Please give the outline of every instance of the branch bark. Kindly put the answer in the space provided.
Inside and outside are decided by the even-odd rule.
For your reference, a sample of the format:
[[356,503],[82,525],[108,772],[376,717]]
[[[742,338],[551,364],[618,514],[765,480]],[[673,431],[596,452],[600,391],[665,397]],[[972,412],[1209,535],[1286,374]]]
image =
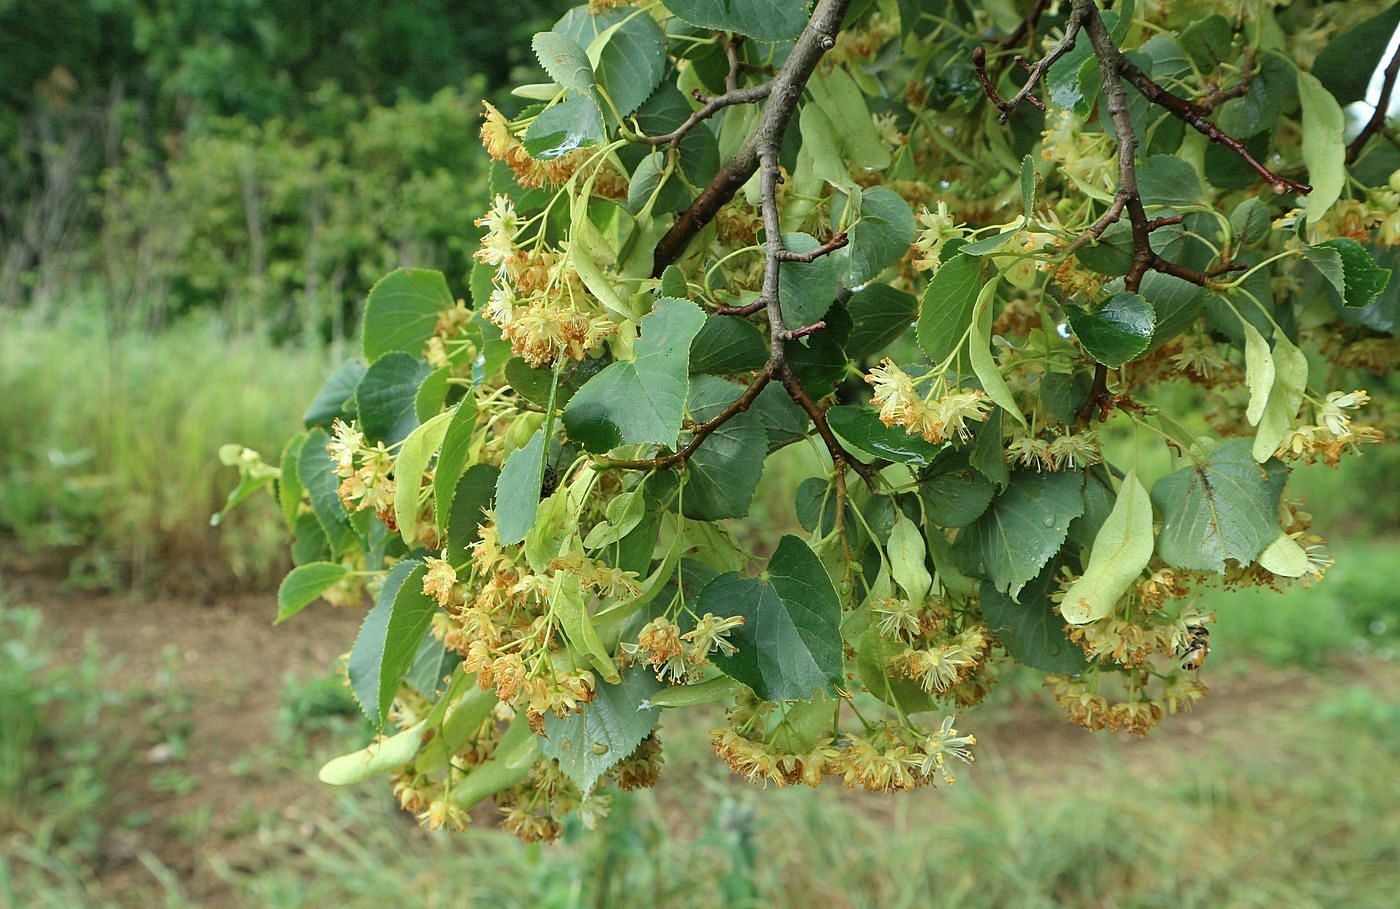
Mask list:
[[723,166],[713,179],[658,243],[654,254],[653,275],[658,278],[663,270],[678,259],[690,241],[738,191],[758,169],[760,147],[783,135],[806,85],[822,55],[832,48],[850,0],[821,0],[781,70],[774,79],[757,126],[734,157]]

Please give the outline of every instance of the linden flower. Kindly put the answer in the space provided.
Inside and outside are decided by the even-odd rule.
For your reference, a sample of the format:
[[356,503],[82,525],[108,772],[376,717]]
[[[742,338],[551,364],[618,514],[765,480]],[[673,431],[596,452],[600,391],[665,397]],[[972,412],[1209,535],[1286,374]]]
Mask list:
[[934,444],[954,435],[964,441],[971,439],[972,433],[966,424],[968,420],[983,422],[988,419],[991,404],[985,393],[977,389],[967,391],[960,391],[948,394],[929,407],[937,416],[937,420],[941,427],[938,438],[930,438],[925,434],[926,439]]
[[872,606],[872,611],[878,616],[877,629],[882,636],[893,639],[906,635],[913,638],[920,631],[919,611],[910,601],[892,597]]
[[427,567],[422,583],[422,592],[426,595],[432,597],[441,605],[446,606],[451,600],[453,588],[457,582],[457,574],[451,563],[444,559],[430,557],[424,561]]
[[1101,462],[1101,455],[1095,431],[1079,433],[1068,432],[1057,437],[1049,446],[1049,453],[1056,470],[1071,467],[1083,469]]
[[1335,436],[1344,436],[1349,432],[1350,418],[1342,413],[1343,410],[1359,408],[1369,402],[1369,395],[1364,389],[1347,393],[1334,391],[1327,394],[1319,414],[1319,421]]
[[1040,472],[1053,467],[1054,459],[1051,453],[1051,444],[1040,437],[1021,434],[1007,445],[1007,454],[1013,462]]
[[921,227],[916,236],[913,247],[916,254],[913,263],[914,270],[936,272],[940,265],[942,249],[948,240],[962,236],[964,232],[964,225],[957,223],[944,201],[939,201],[933,211],[926,207],[921,210],[917,219]]
[[335,464],[336,475],[346,479],[354,473],[354,460],[356,455],[364,446],[365,438],[362,432],[353,428],[338,417],[332,424],[333,438],[326,448]]
[[521,223],[510,197],[504,194],[497,194],[488,212],[474,222],[476,226],[487,228],[481,240],[479,248],[474,255],[477,260],[487,265],[496,266],[498,277],[504,277],[508,272],[508,266],[518,259],[519,254],[515,244],[515,237],[520,228]]
[[974,735],[960,736],[953,724],[956,718],[949,716],[943,719],[939,729],[931,733],[925,740],[923,744],[924,757],[920,766],[921,773],[926,776],[931,776],[935,771],[941,772],[946,783],[950,785],[956,782],[955,775],[947,763],[950,757],[971,765],[975,759],[969,748],[976,745],[976,739]]
[[923,401],[915,390],[912,379],[896,364],[888,358],[884,358],[878,366],[865,376],[865,381],[875,387],[871,402],[879,407],[881,420],[886,425],[905,424],[922,410]]
[[639,633],[638,642],[640,650],[645,652],[645,662],[656,669],[658,678],[678,682],[683,680],[689,675],[689,668],[683,656],[683,646],[679,629],[674,622],[664,617],[650,621]]
[[742,616],[718,617],[711,613],[705,613],[692,630],[680,636],[690,644],[687,660],[695,665],[703,664],[711,651],[717,650],[726,656],[733,656],[739,649],[727,639],[730,631],[745,624]]

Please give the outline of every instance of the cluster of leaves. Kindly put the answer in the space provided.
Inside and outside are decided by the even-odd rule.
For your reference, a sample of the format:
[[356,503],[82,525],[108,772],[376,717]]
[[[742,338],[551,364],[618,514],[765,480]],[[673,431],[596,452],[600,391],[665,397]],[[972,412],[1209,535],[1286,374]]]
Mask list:
[[[813,9],[761,0],[664,0],[631,7],[602,2],[574,8],[532,43],[547,80],[516,89],[530,104],[511,118],[490,107],[482,131],[495,193],[465,307],[436,272],[395,271],[369,293],[360,362],[345,363],[318,396],[276,468],[245,453],[238,497],[271,485],[295,536],[296,567],[279,592],[281,620],[322,596],[344,601],[367,586],[376,598],[348,660],[349,681],[370,719],[403,730],[324,769],[334,783],[392,771],[401,801],[431,824],[464,825],[469,806],[491,794],[522,837],[549,838],[566,810],[594,818],[608,803],[599,787],[649,785],[660,771],[659,712],[702,704],[729,705],[714,748],[739,774],[756,781],[903,790],[952,779],[976,742],[953,727],[953,712],[981,700],[1007,662],[1037,669],[1072,722],[1141,734],[1205,693],[1196,675],[1209,647],[1198,593],[1212,584],[1274,586],[1319,578],[1328,561],[1304,514],[1283,496],[1291,460],[1337,461],[1383,433],[1359,414],[1367,394],[1327,387],[1348,369],[1391,369],[1398,289],[1387,285],[1400,212],[1389,174],[1400,161],[1379,114],[1348,142],[1342,105],[1357,99],[1400,14],[1356,4],[1152,3],[1035,2],[1024,15],[999,5],[819,0]],[[829,468],[796,486],[796,524],[768,553],[743,552],[726,523],[746,516],[772,451],[811,443]],[[1148,487],[1138,475],[1139,454],[1165,447],[1178,467]]]

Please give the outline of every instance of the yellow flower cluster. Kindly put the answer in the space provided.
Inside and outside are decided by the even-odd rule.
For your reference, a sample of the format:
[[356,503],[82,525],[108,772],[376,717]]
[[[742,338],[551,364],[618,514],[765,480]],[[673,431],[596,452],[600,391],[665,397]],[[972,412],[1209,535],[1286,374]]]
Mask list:
[[918,435],[934,445],[952,439],[969,440],[973,433],[967,422],[982,422],[987,419],[992,405],[986,394],[978,389],[949,391],[933,400],[924,399],[916,390],[914,380],[889,359],[885,358],[864,379],[875,388],[871,401],[878,407],[881,421],[887,426],[900,425],[911,435]]

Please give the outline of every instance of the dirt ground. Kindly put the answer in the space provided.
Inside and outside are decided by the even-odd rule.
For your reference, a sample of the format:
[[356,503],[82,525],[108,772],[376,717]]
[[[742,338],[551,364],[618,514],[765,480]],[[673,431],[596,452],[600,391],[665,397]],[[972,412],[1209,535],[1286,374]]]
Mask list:
[[[356,636],[360,613],[318,604],[285,625],[274,628],[275,598],[270,594],[209,598],[141,598],[66,593],[44,576],[9,573],[5,583],[9,604],[40,606],[46,628],[63,630],[60,657],[77,661],[86,631],[94,632],[110,665],[112,685],[121,690],[167,688],[189,698],[181,717],[187,753],[173,757],[164,746],[144,744],[137,754],[142,763],[125,774],[117,791],[114,817],[140,810],[167,821],[109,832],[99,873],[105,891],[115,896],[135,882],[148,887],[152,877],[138,857],[152,853],[180,880],[190,901],[215,908],[236,905],[227,884],[213,872],[209,858],[215,853],[235,870],[255,870],[259,831],[270,817],[294,821],[331,803],[309,763],[279,764],[275,724],[279,702],[288,680],[324,677]],[[1240,746],[1240,733],[1251,721],[1286,715],[1290,705],[1316,698],[1321,688],[1362,681],[1385,689],[1400,685],[1400,666],[1346,662],[1330,667],[1326,681],[1309,674],[1277,671],[1223,672],[1210,678],[1211,694],[1189,715],[1167,723],[1146,742],[1124,738],[1108,743],[1069,725],[1034,702],[1023,704],[995,728],[978,728],[980,760],[1032,788],[1047,766],[1065,768],[1104,760],[1106,746],[1115,758],[1146,774],[1165,749],[1200,753]],[[162,768],[177,768],[190,786],[152,785]]]

